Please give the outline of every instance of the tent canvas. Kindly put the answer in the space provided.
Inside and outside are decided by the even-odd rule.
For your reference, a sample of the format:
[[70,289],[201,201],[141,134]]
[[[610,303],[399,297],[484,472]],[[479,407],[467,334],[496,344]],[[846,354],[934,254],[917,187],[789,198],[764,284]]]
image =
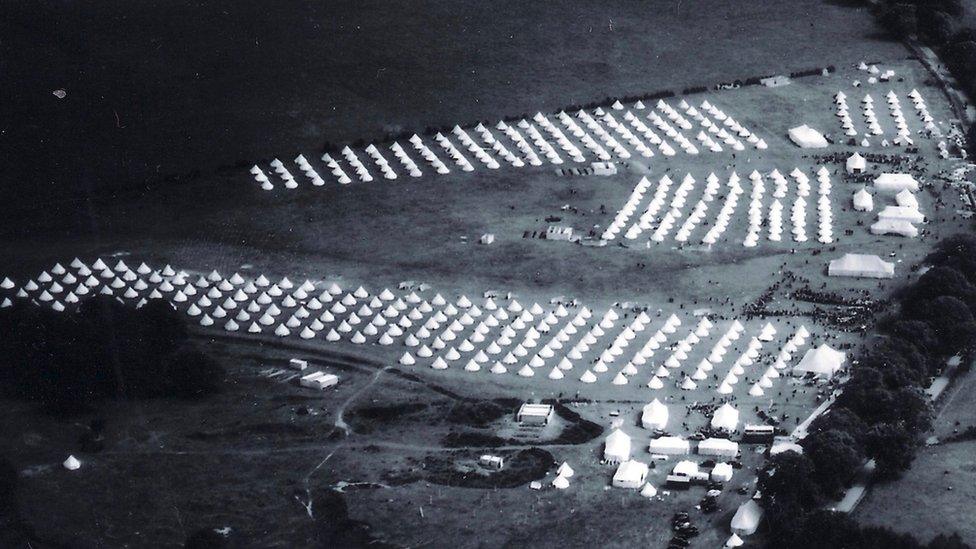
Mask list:
[[605,438],[604,460],[613,463],[620,463],[629,460],[631,451],[631,437],[617,428]]
[[871,225],[870,232],[875,235],[896,235],[911,238],[918,237],[919,231],[910,221],[900,219],[884,218],[877,221]]
[[879,220],[890,219],[902,221],[907,221],[913,223],[922,223],[925,219],[924,215],[916,208],[904,206],[894,206],[888,205],[878,215]]
[[866,191],[867,190],[863,188],[853,194],[853,206],[856,211],[872,211],[874,206],[872,195]]
[[710,425],[714,429],[729,431],[735,431],[736,429],[739,417],[739,410],[727,403],[716,409],[713,415]]
[[757,529],[763,514],[763,510],[755,500],[751,499],[740,505],[732,519],[730,525],[733,533],[742,536],[748,536],[753,534]]
[[903,190],[907,189],[912,192],[917,192],[919,189],[919,184],[912,175],[901,173],[881,173],[874,181],[874,188],[880,192],[897,193]]
[[738,443],[729,440],[720,438],[709,438],[700,442],[698,446],[698,452],[700,455],[713,456],[734,457],[739,453]]
[[832,377],[843,365],[846,361],[846,353],[835,350],[826,344],[822,344],[821,346],[807,351],[803,358],[793,370],[794,375],[801,375],[811,373],[819,377]]
[[865,158],[856,152],[848,158],[846,162],[846,171],[850,174],[860,173],[866,170],[867,164]]
[[876,255],[866,254],[852,254],[848,253],[838,259],[830,261],[828,268],[828,275],[836,277],[884,278],[892,278],[894,274],[894,264],[886,262]]
[[631,489],[638,489],[645,483],[649,470],[648,465],[637,461],[630,460],[620,463],[612,479],[612,485],[615,487]]
[[655,398],[652,402],[644,406],[641,419],[642,425],[645,429],[665,429],[669,416],[668,407]]
[[828,146],[826,138],[818,131],[805,124],[800,126],[792,128],[788,131],[789,138],[800,148],[824,148]]
[[688,441],[675,436],[666,436],[652,439],[649,444],[649,449],[650,453],[670,455],[690,454],[690,445]]
[[712,481],[723,482],[727,482],[731,480],[734,472],[732,465],[729,463],[721,462],[723,463],[717,463],[710,473],[710,477]]

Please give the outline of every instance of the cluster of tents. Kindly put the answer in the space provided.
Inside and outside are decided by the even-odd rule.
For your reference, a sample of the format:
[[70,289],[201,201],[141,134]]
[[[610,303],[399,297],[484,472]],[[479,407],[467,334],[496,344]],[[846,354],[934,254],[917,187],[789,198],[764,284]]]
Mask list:
[[[623,235],[627,240],[637,240],[644,231],[654,229],[649,241],[661,242],[665,240],[680,218],[685,217],[675,234],[675,241],[687,242],[696,228],[704,219],[709,209],[722,187],[721,181],[713,172],[706,177],[703,193],[686,217],[682,211],[697,181],[688,173],[670,194],[674,182],[668,174],[662,176],[650,200],[635,221],[631,221],[643,202],[651,183],[645,176],[640,179],[621,208],[601,234],[602,240],[614,240],[627,227]],[[701,239],[702,244],[710,245],[716,243],[727,229],[737,206],[739,197],[745,193],[737,173],[732,171],[725,184],[727,195],[708,231]],[[832,187],[829,172],[824,166],[817,171],[818,189],[817,211],[818,215],[818,242],[825,244],[833,243],[833,220],[830,197]],[[742,245],[755,248],[759,242],[763,224],[763,198],[766,191],[762,174],[755,170],[749,176],[752,186],[748,214],[749,228]],[[806,199],[811,193],[810,179],[801,169],[795,168],[790,174],[796,182],[796,196],[791,209],[792,234],[796,242],[806,242]],[[775,168],[768,176],[774,183],[773,201],[769,204],[768,226],[768,239],[776,243],[782,239],[784,206],[780,200],[786,198],[789,186],[787,178]],[[658,218],[666,203],[669,209]]]
[[[562,379],[576,364],[586,362],[586,352],[593,358],[578,380],[583,383],[594,383],[612,367],[653,321],[645,311],[638,314],[631,322],[620,324],[621,314],[613,307],[592,321],[593,313],[584,305],[574,315],[562,303],[546,308],[537,303],[525,308],[514,298],[501,305],[489,296],[478,306],[463,294],[451,303],[439,294],[426,299],[413,290],[401,296],[387,288],[374,295],[362,287],[347,292],[337,284],[307,280],[297,285],[284,276],[277,283],[262,275],[249,279],[236,272],[228,278],[216,271],[193,274],[167,266],[158,271],[143,263],[133,270],[121,259],[112,268],[99,258],[90,266],[76,258],[67,269],[59,264],[19,287],[9,277],[0,282],[0,290],[7,294],[1,305],[10,306],[18,298],[61,311],[87,295],[106,294],[138,307],[153,299],[164,299],[203,326],[217,326],[229,332],[270,333],[280,337],[322,338],[329,342],[346,340],[354,344],[402,345],[407,347],[398,362],[410,366],[425,358],[433,369],[445,369],[455,362],[464,363],[464,371],[477,372],[486,367],[493,374],[507,373],[511,367],[520,377],[533,377],[541,368],[552,381]],[[695,390],[745,329],[739,321],[734,321],[692,374],[675,376],[696,345],[708,337],[714,325],[708,318],[701,318],[685,336],[667,345],[670,335],[676,333],[683,321],[672,313],[638,348],[610,380],[613,385],[627,385],[643,366],[654,370],[646,386],[657,391],[669,377],[681,390]],[[768,322],[751,341],[718,387],[719,394],[729,394],[745,368],[757,360],[762,341],[772,341],[777,330]],[[810,333],[802,327],[781,352],[776,362],[748,392],[759,396]],[[650,363],[658,350],[669,351],[658,365]],[[599,342],[616,328],[621,328],[607,344]]]
[[[486,368],[493,374],[504,374],[512,370],[520,377],[531,378],[543,371],[549,380],[561,380],[582,361],[588,366],[577,379],[584,384],[597,383],[600,374],[607,373],[652,321],[644,311],[623,327],[608,343],[599,343],[616,326],[621,315],[611,308],[589,325],[592,313],[584,307],[557,330],[561,318],[568,316],[568,311],[561,309],[547,313],[539,306],[527,310],[510,306],[497,309],[478,323],[468,335],[462,334],[464,327],[475,323],[467,313],[450,325],[430,343],[422,342],[431,335],[428,331],[412,334],[404,343],[419,350],[403,352],[399,363],[409,366],[416,365],[419,359],[430,359],[430,367],[437,370],[449,369],[452,363],[464,364],[463,371],[476,372]],[[664,388],[667,381],[682,390],[693,390],[710,377],[710,373],[746,330],[739,321],[732,321],[727,330],[712,347],[707,357],[698,362],[693,373],[678,374],[697,344],[708,337],[714,325],[709,319],[703,318],[683,337],[668,345],[669,336],[677,331],[682,321],[677,315],[670,315],[663,323],[609,379],[612,385],[626,385],[646,367],[652,375],[645,386],[655,391]],[[746,375],[746,368],[758,363],[763,342],[774,341],[778,330],[767,322],[748,343],[714,388],[719,395],[730,395],[735,385]],[[774,362],[757,376],[747,392],[752,396],[762,396],[811,334],[802,325],[779,351]],[[668,351],[657,363],[651,362],[658,351]],[[572,336],[581,334],[574,344]]]
[[[727,460],[739,456],[739,444],[723,437],[737,430],[740,420],[740,411],[727,401],[713,412],[710,423],[717,436],[700,441],[694,449],[689,440],[677,436],[665,435],[651,438],[647,448],[651,454],[667,456],[681,456],[694,454],[719,460],[708,470],[703,470],[699,463],[691,459],[681,459],[675,463],[667,477],[669,482],[673,479],[700,483],[713,482],[726,483],[731,481],[734,475],[734,467]],[[615,487],[636,490],[644,497],[655,497],[659,491],[649,480],[650,469],[648,465],[632,458],[634,444],[631,436],[619,428],[615,428],[604,438],[602,462],[617,465],[610,484]],[[762,517],[762,509],[753,498],[739,505],[729,524],[732,534],[725,544],[726,547],[738,547],[744,544],[742,538],[754,534]],[[666,428],[669,412],[667,406],[657,398],[642,408],[641,425],[648,430],[662,430]]]
[[[716,390],[719,395],[728,395],[733,392],[733,388],[746,374],[746,367],[752,366],[758,363],[763,343],[773,341],[777,330],[768,322],[757,336],[750,338],[745,350],[730,366],[725,375],[718,383]],[[805,344],[811,334],[806,327],[801,325],[787,342],[780,349],[773,364],[767,367],[755,382],[749,387],[748,394],[755,397],[763,396],[773,385],[773,380],[780,377],[780,371],[786,368],[794,353]],[[713,366],[720,363],[732,342],[740,336],[742,332],[731,329],[716,343],[708,357],[704,361]],[[705,367],[699,364],[699,370]]]
[[[560,150],[576,163],[587,162],[584,150],[588,150],[601,161],[632,158],[625,143],[647,159],[654,156],[653,145],[665,156],[672,156],[677,152],[669,139],[688,154],[699,154],[699,149],[683,132],[694,131],[696,121],[701,128],[695,138],[710,151],[721,152],[725,146],[737,152],[746,149],[740,137],[759,150],[767,149],[766,142],[713,104],[705,100],[698,109],[682,100],[678,109],[659,99],[653,111],[638,100],[633,106],[635,111],[649,110],[645,118],[616,101],[607,112],[599,107],[590,112],[579,110],[574,117],[562,111],[554,117],[584,147],[579,147],[546,115],[537,112],[531,120],[521,119],[514,125],[501,121],[495,126],[515,147],[508,147],[481,122],[473,128],[478,140],[457,124],[450,133],[464,148],[489,169],[498,169],[501,165],[494,155],[502,158],[514,167],[541,166],[544,158],[553,165],[563,164]],[[349,169],[345,169],[336,158],[327,153],[320,157],[340,185],[353,182],[350,172],[361,182],[370,182],[374,179],[368,167],[348,145],[339,152]],[[474,166],[448,136],[438,132],[433,139],[462,171],[473,172]],[[452,170],[415,133],[408,140],[437,174],[449,174]],[[397,172],[374,143],[363,149],[386,180],[397,180]],[[420,177],[424,174],[397,141],[389,147],[411,177]],[[303,154],[294,161],[315,187],[326,183]],[[279,159],[274,159],[270,164],[288,189],[298,188],[298,182]],[[260,165],[254,165],[250,171],[263,190],[270,191],[276,187]],[[621,123],[611,111],[624,111]],[[644,120],[665,134],[661,138]]]
[[[796,182],[796,197],[791,208],[791,231],[795,242],[803,242],[807,241],[806,228],[806,198],[810,193],[811,188],[808,176],[797,167],[790,174]],[[823,244],[833,243],[832,216],[830,200],[831,185],[829,172],[824,166],[817,171],[818,185],[818,241]],[[783,223],[783,205],[779,200],[787,195],[788,179],[775,169],[769,174],[775,187],[773,195],[774,199],[769,208],[769,230],[768,237],[770,241],[778,242],[782,239]],[[759,241],[762,224],[762,198],[765,190],[761,174],[755,171],[749,176],[753,183],[753,188],[749,209],[749,229],[743,245],[747,247],[755,247]]]
[[[885,96],[889,111],[897,130],[896,135],[891,144],[885,139],[881,142],[882,146],[896,145],[907,146],[914,144],[909,126],[901,108],[900,100],[898,96],[893,90],[889,90]],[[863,116],[867,128],[866,135],[879,137],[884,135],[884,131],[878,119],[874,106],[874,98],[869,93],[861,99]],[[835,93],[836,113],[847,136],[854,137],[858,135],[847,101],[847,95],[842,91]],[[929,112],[923,98],[917,89],[913,89],[908,95],[914,104],[918,116],[927,131],[935,136],[940,134],[933,118]],[[861,142],[861,146],[870,146],[870,140],[866,136]]]
[[898,173],[882,173],[874,181],[873,194],[863,187],[854,193],[852,199],[854,210],[862,212],[870,212],[874,210],[876,196],[892,196],[895,203],[886,205],[877,214],[877,221],[870,226],[870,233],[877,235],[895,235],[913,238],[918,236],[919,231],[915,224],[925,223],[925,215],[921,212],[919,202],[916,194],[919,189],[919,184],[910,174]]

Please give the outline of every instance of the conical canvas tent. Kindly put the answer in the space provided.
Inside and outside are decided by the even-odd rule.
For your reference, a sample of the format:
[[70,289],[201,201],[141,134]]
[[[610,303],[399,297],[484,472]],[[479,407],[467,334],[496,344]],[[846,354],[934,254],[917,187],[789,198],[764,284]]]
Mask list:
[[835,350],[826,344],[822,344],[821,346],[807,351],[803,358],[794,368],[794,375],[799,375],[812,374],[818,377],[831,377],[839,370],[840,370],[846,361],[846,353]]
[[643,407],[641,420],[642,426],[646,429],[658,429],[662,430],[666,428],[669,416],[669,412],[668,407],[655,398],[652,402]]
[[79,469],[81,465],[80,461],[72,455],[69,455],[67,459],[62,464],[65,469],[73,471]]
[[753,534],[757,529],[763,514],[763,510],[755,500],[749,499],[738,508],[731,521],[730,527],[734,534],[741,536],[748,536]]
[[629,460],[631,452],[631,437],[617,428],[605,438],[604,445],[604,460],[613,463],[621,463]]
[[713,414],[710,425],[714,429],[729,431],[735,431],[739,420],[739,411],[727,402],[717,409]]
[[853,194],[853,206],[856,211],[873,211],[873,199],[872,195],[863,188]]

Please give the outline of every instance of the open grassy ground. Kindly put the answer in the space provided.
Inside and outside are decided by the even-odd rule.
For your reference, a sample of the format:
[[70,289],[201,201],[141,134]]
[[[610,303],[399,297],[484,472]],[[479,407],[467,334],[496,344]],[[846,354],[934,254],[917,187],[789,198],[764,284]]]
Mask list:
[[[325,141],[344,142],[404,129],[415,129],[542,110],[604,98],[723,81],[757,75],[899,55],[902,47],[880,39],[865,9],[834,1],[685,2],[670,0],[649,5],[634,2],[574,3],[559,6],[426,0],[419,2],[286,2],[269,9],[258,1],[159,7],[145,2],[109,2],[94,6],[81,3],[45,2],[8,6],[2,25],[8,111],[0,137],[11,157],[5,178],[19,189],[31,188],[28,204],[43,200],[54,206],[108,184],[135,189],[160,176],[201,172],[299,150],[316,151]],[[51,95],[58,87],[68,91],[64,101]]]
[[[976,543],[976,524],[972,521],[971,504],[976,495],[976,440],[946,443],[921,449],[912,467],[903,477],[895,482],[874,486],[857,511],[857,518],[867,523],[884,525],[899,531],[911,532],[925,541],[940,533],[957,530],[967,543]],[[971,397],[976,386],[976,374],[969,372],[955,381],[945,398],[945,405],[936,418],[933,434],[941,439],[976,423],[976,401]]]

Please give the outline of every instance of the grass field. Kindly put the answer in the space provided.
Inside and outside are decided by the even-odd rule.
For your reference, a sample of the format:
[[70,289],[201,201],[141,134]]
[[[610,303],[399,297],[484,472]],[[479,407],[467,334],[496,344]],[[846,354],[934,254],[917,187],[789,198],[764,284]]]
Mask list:
[[[889,526],[897,531],[910,532],[925,541],[940,533],[957,531],[968,544],[976,543],[976,527],[971,516],[971,503],[976,496],[976,442],[970,440],[942,444],[921,449],[911,468],[900,480],[872,487],[867,497],[857,510],[857,518],[867,523]],[[956,380],[945,397],[945,404],[936,417],[933,434],[941,439],[976,424],[976,402],[971,398],[976,384],[976,375],[969,372]]]
[[[414,129],[544,110],[620,95],[684,87],[829,64],[853,63],[865,57],[887,59],[904,54],[900,45],[879,39],[870,15],[860,8],[833,1],[684,2],[573,4],[557,7],[507,1],[490,3],[426,0],[419,2],[290,2],[276,5],[271,15],[263,3],[199,4],[177,8],[114,1],[96,6],[51,1],[9,8],[3,22],[6,49],[20,52],[4,56],[4,74],[17,85],[6,86],[11,107],[2,138],[12,157],[6,178],[18,188],[31,188],[29,206],[42,200],[56,207],[104,186],[141,189],[146,181],[171,174],[210,173],[216,168],[301,150],[316,151],[325,141],[345,142],[405,129]],[[58,87],[68,91],[64,101],[51,95]]]

